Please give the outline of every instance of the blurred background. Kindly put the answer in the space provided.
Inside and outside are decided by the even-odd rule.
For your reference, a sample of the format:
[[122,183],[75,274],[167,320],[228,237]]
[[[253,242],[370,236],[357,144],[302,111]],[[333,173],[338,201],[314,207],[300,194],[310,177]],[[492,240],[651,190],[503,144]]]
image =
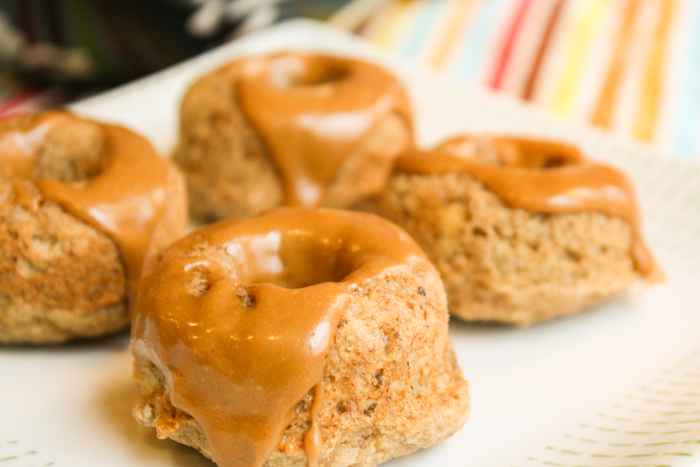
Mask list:
[[396,55],[471,85],[530,101],[566,119],[587,122],[656,146],[679,157],[700,161],[700,0],[0,0],[0,116],[60,105],[146,75],[248,33],[287,18],[304,17],[326,21],[356,33]]

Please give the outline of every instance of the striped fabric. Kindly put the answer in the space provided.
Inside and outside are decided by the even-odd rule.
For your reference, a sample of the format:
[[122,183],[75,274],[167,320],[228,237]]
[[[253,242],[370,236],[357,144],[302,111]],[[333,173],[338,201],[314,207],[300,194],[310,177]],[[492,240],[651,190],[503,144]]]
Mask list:
[[28,87],[13,75],[9,73],[0,73],[0,118],[11,113],[27,112],[46,108],[60,103],[55,91],[49,91],[43,88]]
[[419,64],[424,64],[466,82],[475,83],[534,102],[565,118],[585,121],[653,144],[665,151],[684,157],[700,160],[700,0],[394,0],[375,13],[360,32],[371,41]]
[[[392,0],[376,2],[383,7],[374,12],[359,32],[373,42],[409,60],[428,66],[465,82],[475,83],[534,102],[565,118],[585,121],[653,144],[666,152],[700,161],[700,0]],[[67,13],[86,10],[67,8],[61,17],[66,24],[60,29],[78,34],[106,76],[129,76],[161,67],[166,59],[172,63],[176,54],[192,55],[192,44],[183,47],[184,39],[163,41],[161,35],[153,33],[174,22],[172,18],[131,23],[128,37],[138,37],[137,41],[113,40],[126,37],[119,28],[100,28],[98,23],[81,21]],[[57,97],[50,92],[27,89],[23,84],[0,72],[0,116],[19,110],[42,108],[56,103]],[[297,0],[284,4],[293,9],[279,16],[306,14],[311,6],[328,10],[314,15],[325,18],[347,0]],[[18,13],[7,5],[28,8],[42,0],[22,1],[0,0],[0,10],[12,18]],[[62,6],[82,5],[90,0],[70,0]],[[113,41],[95,31],[110,31]],[[168,27],[168,34],[175,35],[178,28]],[[105,0],[94,4],[107,9]],[[168,53],[156,50],[165,44]],[[150,18],[154,15],[143,14],[138,17]]]

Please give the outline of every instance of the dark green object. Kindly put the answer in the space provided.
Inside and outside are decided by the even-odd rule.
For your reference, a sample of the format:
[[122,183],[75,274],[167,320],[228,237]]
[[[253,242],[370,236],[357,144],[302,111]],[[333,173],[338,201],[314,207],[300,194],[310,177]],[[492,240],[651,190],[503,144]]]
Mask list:
[[[47,84],[58,82],[94,84],[104,86],[125,82],[153,72],[179,62],[228,40],[247,18],[223,18],[205,37],[196,36],[189,32],[188,23],[201,6],[190,0],[0,0],[0,71],[15,71],[34,83]],[[349,0],[298,0],[283,1],[276,6],[276,21],[292,17],[309,17],[322,20],[328,17]],[[206,0],[230,7],[238,0]]]

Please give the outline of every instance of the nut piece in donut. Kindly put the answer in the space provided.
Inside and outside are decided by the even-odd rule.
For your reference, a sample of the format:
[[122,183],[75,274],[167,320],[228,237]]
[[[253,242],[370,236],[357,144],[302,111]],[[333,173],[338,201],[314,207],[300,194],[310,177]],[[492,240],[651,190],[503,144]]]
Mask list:
[[[382,214],[405,228],[421,246],[440,272],[445,284],[450,310],[456,316],[469,321],[496,321],[521,325],[573,313],[600,303],[622,292],[641,277],[652,283],[663,276],[646,250],[638,231],[637,210],[631,186],[624,176],[611,168],[584,160],[575,148],[556,143],[508,138],[456,138],[426,153],[406,155],[400,159],[380,203]],[[575,199],[577,193],[589,194],[590,199]]]
[[168,438],[196,448],[223,467],[296,466],[369,466],[439,443],[463,425],[470,409],[468,391],[447,336],[448,314],[440,276],[412,239],[402,229],[372,214],[326,209],[279,208],[252,218],[224,221],[199,229],[169,248],[143,281],[135,310],[131,346],[136,361],[135,373],[142,395],[133,408],[136,420],[147,426],[155,427],[159,438]]
[[189,89],[182,103],[179,142],[174,158],[186,175],[190,197],[190,211],[198,218],[208,220],[251,215],[278,205],[323,206],[346,208],[365,203],[380,193],[396,157],[412,144],[412,119],[408,99],[395,78],[386,71],[372,65],[354,60],[330,56],[281,53],[275,55],[240,59],[200,79]]
[[[183,233],[186,226],[186,197],[183,177],[173,165],[158,156],[144,139],[122,128],[108,126],[60,112],[13,117],[0,122],[0,274],[0,343],[57,343],[79,337],[94,337],[123,329],[129,322],[128,297],[136,282],[145,255],[159,251]],[[130,189],[131,183],[138,183],[138,176],[116,177],[121,165],[124,173],[157,167],[147,174],[155,182],[141,190]],[[112,138],[122,133],[140,152],[132,156],[142,161],[138,164],[124,163],[118,148],[124,149],[124,142],[116,143]],[[90,209],[103,202],[115,209],[111,212],[102,208]],[[121,208],[135,213],[121,212]]]

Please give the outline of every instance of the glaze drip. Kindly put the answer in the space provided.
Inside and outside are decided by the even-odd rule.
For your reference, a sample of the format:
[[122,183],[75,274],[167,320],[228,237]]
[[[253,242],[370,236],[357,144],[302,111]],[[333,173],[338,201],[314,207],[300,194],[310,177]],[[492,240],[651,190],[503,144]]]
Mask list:
[[307,456],[307,467],[318,467],[318,459],[320,455],[323,441],[321,430],[317,421],[323,395],[323,383],[319,381],[314,388],[314,397],[311,409],[311,425],[304,437],[304,446]]
[[[104,139],[101,171],[93,177],[74,183],[69,183],[33,176],[34,163],[44,143],[52,130],[72,120],[82,120],[62,112],[47,112],[32,119],[25,116],[25,123],[0,135],[0,158],[3,162],[3,177],[11,179],[33,179],[43,198],[55,202],[73,215],[111,237],[118,246],[127,271],[129,283],[129,297],[133,299],[153,230],[162,213],[165,200],[166,166],[147,141],[129,130],[116,126],[100,124]],[[18,196],[20,204],[23,198]]]
[[214,461],[223,467],[260,467],[279,445],[284,431],[295,417],[295,406],[312,390],[311,427],[303,440],[309,466],[314,467],[322,451],[322,428],[316,420],[323,403],[323,373],[340,319],[358,304],[357,291],[361,285],[395,267],[429,268],[426,258],[410,237],[396,226],[373,215],[322,209],[280,208],[253,218],[229,220],[201,228],[171,247],[156,266],[144,278],[136,305],[132,334],[132,351],[139,366],[154,365],[163,373],[172,404],[192,416],[204,428]]
[[460,172],[469,174],[498,196],[503,202],[513,207],[541,213],[568,213],[593,210],[626,220],[632,228],[633,240],[631,252],[635,267],[642,276],[648,277],[658,271],[654,261],[639,232],[639,215],[632,185],[624,174],[606,165],[586,160],[575,147],[552,142],[513,138],[481,138],[457,137],[444,143],[431,151],[414,153],[401,157],[396,164],[396,171],[407,173],[432,174],[450,172]]
[[250,58],[236,62],[231,66],[241,106],[266,143],[282,177],[284,189],[284,205],[317,206],[323,203],[326,186],[332,182],[345,161],[372,133],[382,119],[390,114],[398,114],[410,128],[411,122],[409,102],[391,74],[377,67],[345,58],[284,53],[262,58]]

